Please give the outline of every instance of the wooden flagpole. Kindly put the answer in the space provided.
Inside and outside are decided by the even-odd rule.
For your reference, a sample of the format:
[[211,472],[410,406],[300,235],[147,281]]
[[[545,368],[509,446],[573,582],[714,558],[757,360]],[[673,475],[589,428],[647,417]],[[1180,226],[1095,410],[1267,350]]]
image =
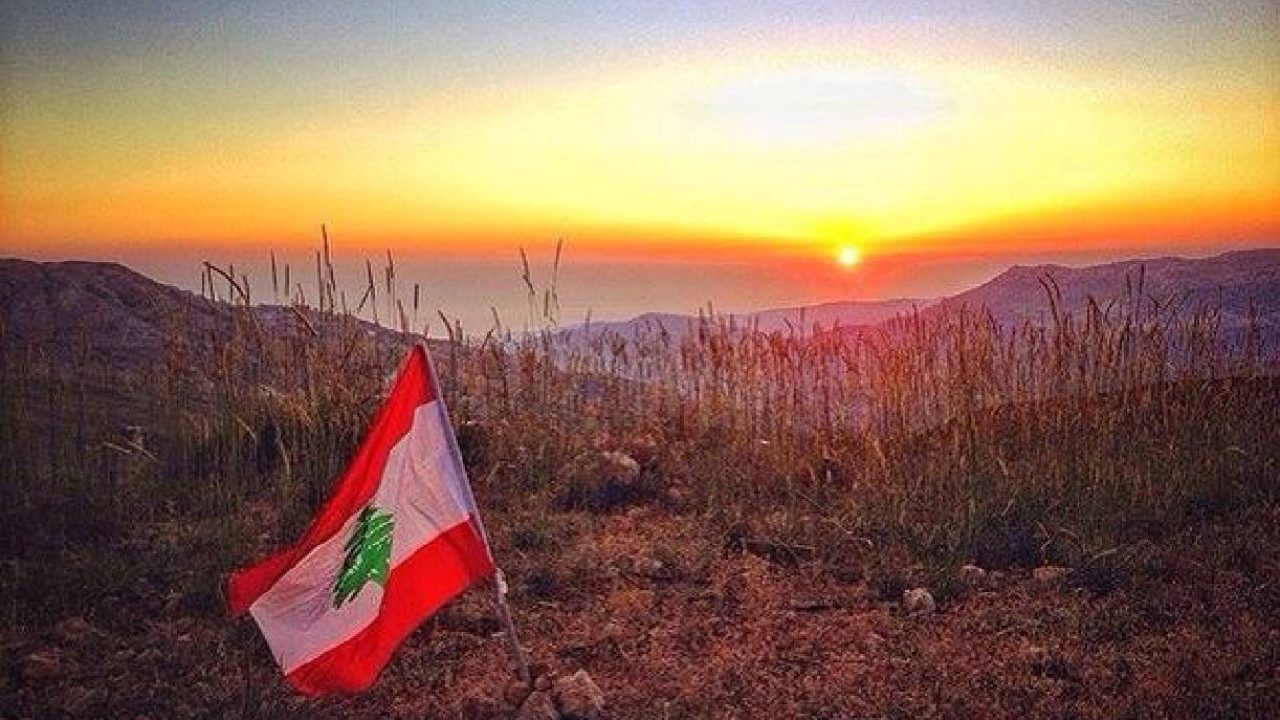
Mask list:
[[503,571],[497,565],[493,550],[471,488],[469,479],[451,422],[434,362],[424,337],[418,343],[425,356],[432,388],[436,393],[446,429],[448,444],[462,478],[469,509],[480,531],[481,537],[490,555],[494,560],[495,570],[493,580],[495,610],[504,629],[510,655],[517,676],[527,686],[532,687],[532,677],[524,649],[519,641],[507,600],[508,587]]
[[495,599],[495,607],[500,621],[504,627],[509,650],[518,678],[528,687],[532,687],[533,680],[524,649],[519,643],[514,624],[506,598],[508,587],[504,573],[500,568],[496,568],[494,577]]

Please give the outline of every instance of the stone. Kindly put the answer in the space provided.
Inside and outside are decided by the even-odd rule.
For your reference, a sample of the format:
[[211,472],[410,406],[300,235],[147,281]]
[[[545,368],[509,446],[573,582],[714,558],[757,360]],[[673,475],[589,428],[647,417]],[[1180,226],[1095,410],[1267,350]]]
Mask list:
[[1032,578],[1037,587],[1044,589],[1055,589],[1061,587],[1065,582],[1070,571],[1066,568],[1058,566],[1042,566],[1034,569],[1032,574]]
[[1049,657],[1049,653],[1044,647],[1033,644],[1027,644],[1018,649],[1017,654],[1020,660],[1029,665],[1035,665],[1043,663]]
[[638,462],[626,453],[618,451],[607,451],[600,454],[610,475],[616,480],[625,484],[635,479],[640,474],[640,466]]
[[534,683],[534,689],[545,691],[551,689],[553,684],[554,676],[549,673],[545,672],[536,676]]
[[560,720],[560,716],[552,699],[550,692],[539,690],[531,693],[520,706],[516,715],[516,720]]
[[788,606],[790,609],[801,612],[817,612],[832,609],[835,605],[830,601],[819,598],[796,598],[789,601]]
[[930,592],[924,588],[907,589],[903,594],[902,605],[905,612],[911,615],[930,615],[936,611],[936,603]]
[[532,692],[532,689],[522,681],[516,680],[507,684],[503,691],[503,699],[507,706],[514,708],[519,708]]
[[461,703],[458,707],[455,717],[464,718],[503,718],[510,720],[519,708],[506,708],[501,701],[495,701],[491,698],[481,697],[467,697],[462,699]]
[[89,688],[81,686],[75,686],[67,689],[63,696],[63,709],[73,717],[88,717],[90,708],[95,705],[104,703],[107,698],[107,692],[101,688]]
[[624,627],[618,623],[613,621],[609,621],[603,627],[600,634],[602,640],[616,642],[622,639],[626,636],[626,631]]
[[99,631],[87,622],[83,617],[74,616],[63,619],[55,625],[54,632],[59,641],[70,644],[80,643],[88,638],[100,635]]
[[20,675],[25,683],[34,683],[54,678],[61,674],[62,668],[60,653],[57,648],[48,648],[26,655],[20,662]]
[[961,583],[968,588],[976,588],[984,586],[988,575],[987,571],[980,567],[970,564],[961,567],[959,574]]
[[885,639],[879,634],[875,632],[869,632],[862,637],[859,644],[862,651],[869,654],[873,654],[882,650],[885,644]]
[[653,462],[656,457],[659,446],[656,440],[651,435],[645,434],[634,439],[630,444],[628,449],[631,456],[636,461],[641,464],[648,464]]
[[604,694],[585,670],[579,670],[571,675],[557,679],[555,683],[555,698],[557,706],[566,720],[598,720],[603,717],[605,702]]
[[678,508],[684,506],[688,499],[688,493],[686,489],[681,486],[672,486],[665,489],[665,496],[668,503]]
[[142,426],[136,425],[127,425],[122,430],[122,434],[128,443],[141,447],[144,445],[146,436],[145,430]]

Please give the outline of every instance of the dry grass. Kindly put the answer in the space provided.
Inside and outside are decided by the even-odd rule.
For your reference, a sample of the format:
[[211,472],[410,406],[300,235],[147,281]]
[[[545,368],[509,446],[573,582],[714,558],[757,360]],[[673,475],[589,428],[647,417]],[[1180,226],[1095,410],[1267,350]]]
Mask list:
[[[1009,716],[1249,715],[1277,701],[1275,617],[1277,472],[1280,467],[1280,368],[1274,348],[1220,336],[1212,307],[1177,315],[1135,283],[1077,316],[1058,312],[1051,327],[1002,328],[976,308],[922,313],[876,329],[837,329],[812,335],[765,333],[706,316],[682,333],[655,327],[637,337],[558,331],[555,285],[540,290],[524,265],[534,333],[471,333],[400,298],[392,261],[352,301],[336,286],[326,240],[307,288],[273,260],[274,295],[291,309],[255,314],[247,278],[208,265],[205,293],[234,307],[215,337],[191,338],[175,317],[172,350],[143,377],[121,378],[95,364],[90,347],[72,364],[51,363],[38,346],[0,352],[0,610],[8,678],[0,688],[0,714],[318,716],[486,716],[501,713],[502,653],[479,597],[470,594],[412,639],[371,696],[309,705],[287,695],[251,628],[221,619],[220,580],[227,571],[295,535],[327,492],[414,331],[441,320],[450,338],[432,346],[476,490],[516,587],[514,602],[536,659],[557,667],[587,666],[608,691],[617,717]],[[1008,588],[979,597],[957,585],[956,570],[967,561],[1013,571]],[[893,599],[914,584],[928,584],[942,603],[942,613],[927,622],[900,616]],[[1078,592],[1037,594],[1021,572],[1040,563],[1067,564]],[[57,647],[64,672],[52,680],[23,678],[25,657]],[[84,617],[103,634],[71,639],[59,619]],[[372,336],[355,315],[386,321],[406,334]],[[120,433],[121,415],[147,418],[142,440]]]

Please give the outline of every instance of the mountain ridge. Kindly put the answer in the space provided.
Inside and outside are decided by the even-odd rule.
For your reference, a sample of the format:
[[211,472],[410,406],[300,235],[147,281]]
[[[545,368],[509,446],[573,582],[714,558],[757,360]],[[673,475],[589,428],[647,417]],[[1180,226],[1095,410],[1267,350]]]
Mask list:
[[[837,301],[818,305],[719,314],[746,328],[762,318],[759,329],[766,331],[829,329],[836,325],[847,330],[868,329],[898,317],[917,312],[927,317],[964,307],[973,310],[983,309],[1001,324],[1016,325],[1028,322],[1044,326],[1053,323],[1053,309],[1047,292],[1056,285],[1060,295],[1054,299],[1060,313],[1080,314],[1092,299],[1104,305],[1128,295],[1163,302],[1181,297],[1187,311],[1202,305],[1214,305],[1221,313],[1225,331],[1238,332],[1247,324],[1251,306],[1260,331],[1273,341],[1280,338],[1280,247],[1230,251],[1203,258],[1169,256],[1123,260],[1078,267],[1057,264],[1013,265],[985,282],[960,292],[941,298]],[[625,320],[591,324],[591,328],[601,333],[611,331],[630,338],[659,328],[677,335],[696,324],[698,316],[667,313],[647,313]],[[786,324],[781,318],[793,319],[803,315],[806,322]],[[570,332],[584,329],[578,324]]]
[[[1058,264],[1014,265],[985,282],[947,297],[852,300],[715,315],[763,331],[809,331],[816,327],[869,328],[909,313],[934,314],[962,307],[985,309],[997,322],[1008,324],[1051,322],[1053,310],[1046,287],[1057,287],[1058,312],[1082,312],[1090,299],[1106,302],[1140,295],[1153,301],[1181,296],[1187,308],[1211,304],[1218,308],[1227,331],[1253,321],[1269,339],[1280,337],[1280,247],[1228,251],[1206,258],[1161,257],[1125,260],[1074,268]],[[183,317],[182,330],[199,347],[212,332],[230,321],[230,305],[154,280],[122,263],[75,260],[46,262],[0,257],[0,327],[8,349],[56,339],[50,348],[59,359],[71,360],[75,334],[94,337],[91,346],[110,365],[137,366],[141,357],[154,361],[177,329],[174,318]],[[697,321],[698,316],[653,312],[622,320],[571,326],[564,331],[616,332],[632,338],[659,329],[678,334]],[[315,319],[311,310],[261,304],[252,306],[257,319],[274,327],[303,325],[298,314]],[[395,334],[393,330],[358,320],[368,332]]]
[[[1077,267],[1050,264],[1029,266],[1015,265],[986,282],[941,300],[929,311],[942,312],[962,306],[985,310],[998,322],[1008,325],[1025,324],[1050,325],[1055,303],[1059,312],[1082,313],[1091,299],[1102,304],[1124,300],[1140,300],[1149,304],[1177,304],[1185,314],[1201,307],[1215,307],[1228,331],[1242,329],[1252,311],[1262,333],[1273,336],[1280,332],[1280,247],[1227,252],[1204,258],[1167,257],[1127,260]],[[1051,304],[1049,291],[1057,293]]]

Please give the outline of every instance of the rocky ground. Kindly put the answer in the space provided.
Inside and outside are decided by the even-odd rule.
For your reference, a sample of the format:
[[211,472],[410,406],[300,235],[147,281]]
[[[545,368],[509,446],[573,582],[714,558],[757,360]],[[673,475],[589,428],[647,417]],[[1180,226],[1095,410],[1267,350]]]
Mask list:
[[[994,571],[956,567],[956,583],[947,589],[898,587],[810,563],[779,563],[708,535],[699,517],[641,506],[614,514],[501,512],[488,519],[511,580],[515,618],[540,680],[532,695],[512,683],[501,638],[483,589],[473,589],[412,635],[370,692],[356,697],[310,700],[288,690],[251,622],[222,616],[216,568],[200,559],[207,526],[160,523],[139,529],[126,549],[151,566],[134,594],[95,597],[85,612],[42,628],[6,628],[1,632],[0,717],[71,717],[550,718],[565,716],[621,718],[1068,717],[1265,717],[1280,704],[1279,512],[1272,510],[1133,550],[1104,573],[1079,568]],[[266,522],[262,507],[242,517],[243,522]]]

